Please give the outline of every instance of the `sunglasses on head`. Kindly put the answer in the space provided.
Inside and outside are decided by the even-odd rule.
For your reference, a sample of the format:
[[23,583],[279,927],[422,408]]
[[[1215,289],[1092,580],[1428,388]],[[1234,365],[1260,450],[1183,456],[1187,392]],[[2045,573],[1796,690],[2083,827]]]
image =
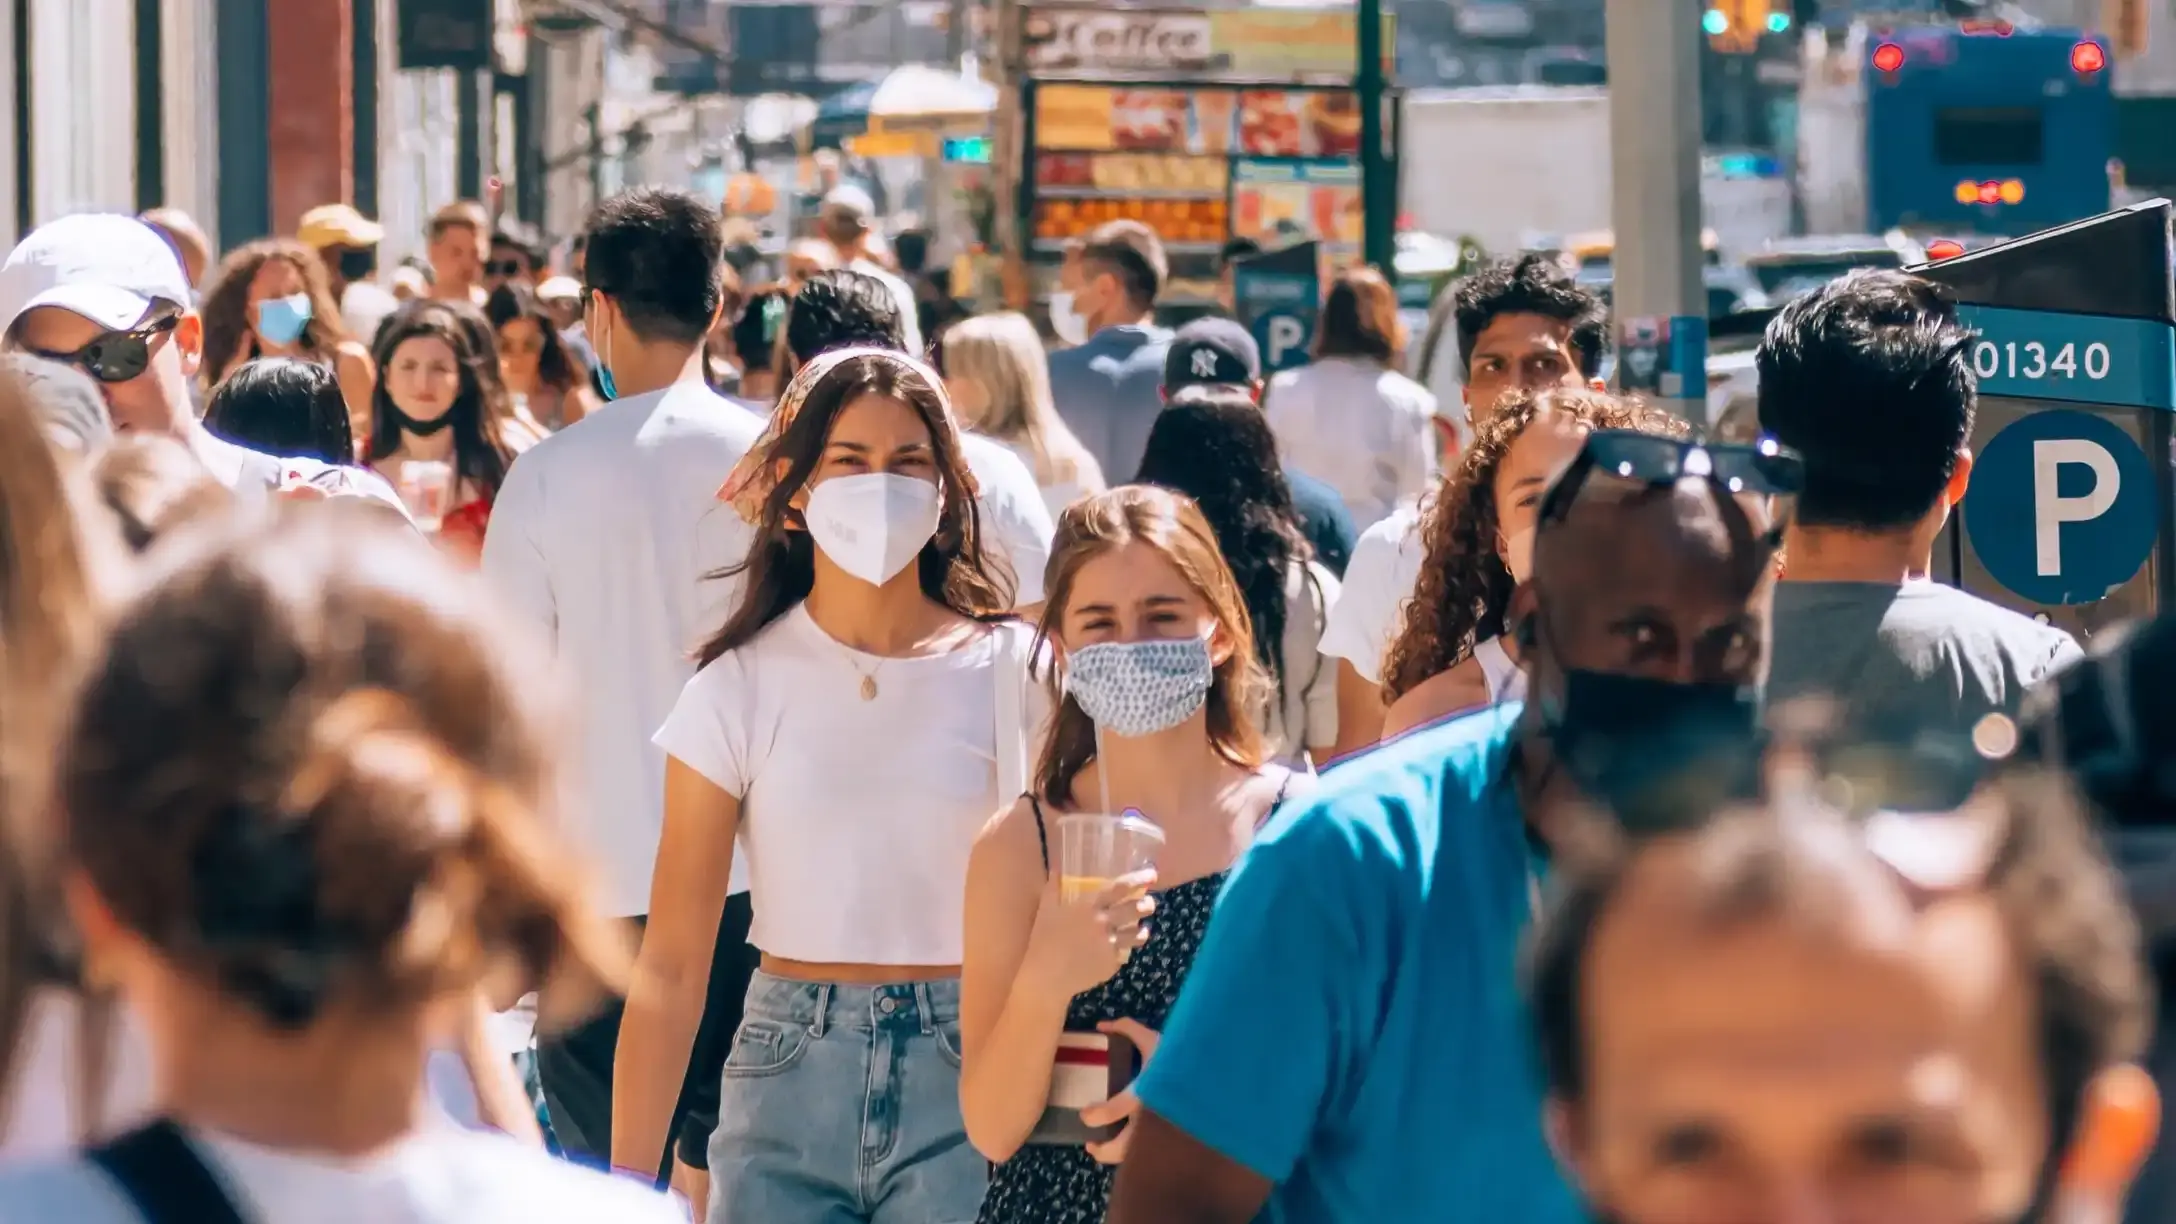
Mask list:
[[[1804,487],[1804,463],[1798,453],[1767,436],[1750,443],[1711,442],[1695,438],[1676,438],[1628,430],[1596,430],[1587,436],[1577,457],[1551,488],[1538,511],[1541,523],[1561,521],[1590,480],[1599,477],[1653,487],[1670,486],[1687,477],[1704,479],[1721,492],[1734,496],[1795,497]],[[1780,536],[1780,525],[1771,533]]]
[[127,331],[106,332],[73,352],[61,353],[32,350],[37,356],[77,367],[102,383],[115,384],[128,382],[142,375],[149,366],[152,346],[156,337],[175,328],[180,318],[179,312],[168,312]]

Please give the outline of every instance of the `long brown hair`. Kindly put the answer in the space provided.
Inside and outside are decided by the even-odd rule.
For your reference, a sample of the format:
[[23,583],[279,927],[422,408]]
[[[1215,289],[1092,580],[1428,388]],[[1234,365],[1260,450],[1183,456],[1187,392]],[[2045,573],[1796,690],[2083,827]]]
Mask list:
[[[1037,648],[1061,630],[1078,574],[1086,563],[1132,541],[1143,543],[1164,557],[1208,605],[1232,650],[1215,669],[1206,702],[1208,736],[1215,753],[1236,765],[1255,769],[1268,758],[1268,749],[1255,718],[1271,687],[1258,658],[1246,605],[1209,525],[1190,498],[1156,486],[1127,485],[1078,500],[1060,514],[1046,573],[1047,600],[1037,632]],[[1074,777],[1096,756],[1094,721],[1065,690],[1061,667],[1049,676],[1055,713],[1034,777],[1035,792],[1058,808],[1072,805]]]
[[249,1008],[274,1027],[298,1030],[331,1013],[396,1019],[478,989],[608,985],[624,973],[624,948],[588,904],[579,858],[550,831],[559,793],[556,703],[538,700],[538,661],[521,632],[498,616],[479,579],[463,574],[410,528],[335,501],[241,519],[179,539],[162,579],[123,614],[83,690],[58,767],[65,850],[119,922],[183,975]]
[[313,312],[296,344],[299,350],[316,358],[329,359],[347,338],[338,301],[332,294],[329,275],[319,254],[294,239],[267,238],[240,246],[222,261],[198,311],[203,322],[202,379],[207,389],[216,385],[253,342],[250,321],[249,289],[260,268],[270,259],[284,262],[299,272]]
[[[0,1117],[11,1092],[30,1001],[37,986],[53,979],[64,926],[50,869],[56,847],[51,818],[49,771],[65,718],[64,705],[98,643],[123,553],[95,507],[81,470],[52,446],[38,410],[29,370],[11,362],[0,364],[0,712],[0,871]],[[102,1094],[105,1024],[86,1015],[80,1050],[78,1105],[86,1105]]]
[[1657,410],[1586,389],[1562,389],[1533,394],[1512,391],[1476,432],[1475,440],[1423,511],[1419,531],[1427,549],[1416,586],[1383,664],[1382,696],[1389,703],[1470,655],[1477,644],[1504,633],[1504,618],[1515,583],[1499,551],[1500,527],[1495,494],[1496,477],[1508,452],[1531,423],[1543,413],[1561,413],[1592,429],[1631,429],[1682,435],[1685,424]]
[[498,371],[494,332],[478,310],[425,300],[403,306],[380,327],[373,356],[381,372],[375,388],[368,456],[373,461],[389,458],[400,449],[402,433],[389,388],[392,360],[404,342],[421,337],[438,339],[454,352],[461,386],[449,411],[454,442],[454,465],[460,477],[482,487],[487,497],[494,497],[514,456],[504,432],[511,415],[500,406],[506,393]]
[[975,488],[942,387],[920,364],[893,352],[824,354],[796,375],[775,413],[771,429],[743,461],[728,489],[758,534],[746,560],[712,577],[742,576],[746,585],[740,604],[698,653],[703,665],[743,645],[809,595],[814,579],[814,545],[792,503],[818,466],[836,421],[847,405],[867,395],[890,398],[911,406],[927,425],[942,494],[938,527],[917,558],[919,586],[926,597],[966,616],[985,620],[1011,611],[1016,582],[1001,560],[985,552]]

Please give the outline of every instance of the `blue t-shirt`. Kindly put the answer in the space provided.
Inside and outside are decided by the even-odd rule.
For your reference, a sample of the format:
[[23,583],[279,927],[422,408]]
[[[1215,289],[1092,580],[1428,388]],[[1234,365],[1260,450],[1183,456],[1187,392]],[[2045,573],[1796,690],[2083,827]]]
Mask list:
[[1507,770],[1520,707],[1511,703],[1423,730],[1326,775],[1321,791],[1273,818],[1230,878],[1159,1046],[1135,1088],[1143,1104],[1193,1137],[1276,1184],[1263,1219],[1294,1224],[1374,1224],[1425,1219],[1433,1224],[1568,1224],[1585,1219],[1545,1140],[1540,1080],[1518,974],[1519,945],[1532,917],[1537,874]]

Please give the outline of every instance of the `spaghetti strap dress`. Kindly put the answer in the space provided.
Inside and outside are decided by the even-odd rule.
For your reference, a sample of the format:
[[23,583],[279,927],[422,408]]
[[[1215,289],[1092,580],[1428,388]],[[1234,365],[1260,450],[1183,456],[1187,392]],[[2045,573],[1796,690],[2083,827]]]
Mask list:
[[[1064,1025],[1067,1032],[1095,1032],[1100,1022],[1130,1018],[1161,1032],[1200,946],[1228,868],[1152,894],[1157,902],[1147,941],[1106,981],[1072,999]],[[1101,1224],[1105,1219],[1116,1167],[1099,1164],[1080,1146],[1026,1145],[1008,1160],[994,1167],[988,1191],[978,1215],[978,1224]],[[1027,795],[1036,823],[1046,873],[1051,865],[1047,825],[1039,798]],[[1288,772],[1269,810],[1273,812],[1282,804],[1292,776]]]

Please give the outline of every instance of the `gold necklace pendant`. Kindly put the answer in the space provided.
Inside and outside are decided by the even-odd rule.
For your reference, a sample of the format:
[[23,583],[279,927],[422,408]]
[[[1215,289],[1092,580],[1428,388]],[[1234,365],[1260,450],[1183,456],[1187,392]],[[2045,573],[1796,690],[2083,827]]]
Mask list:
[[878,695],[879,689],[873,674],[866,674],[861,677],[860,690],[860,697],[864,702],[873,701]]

